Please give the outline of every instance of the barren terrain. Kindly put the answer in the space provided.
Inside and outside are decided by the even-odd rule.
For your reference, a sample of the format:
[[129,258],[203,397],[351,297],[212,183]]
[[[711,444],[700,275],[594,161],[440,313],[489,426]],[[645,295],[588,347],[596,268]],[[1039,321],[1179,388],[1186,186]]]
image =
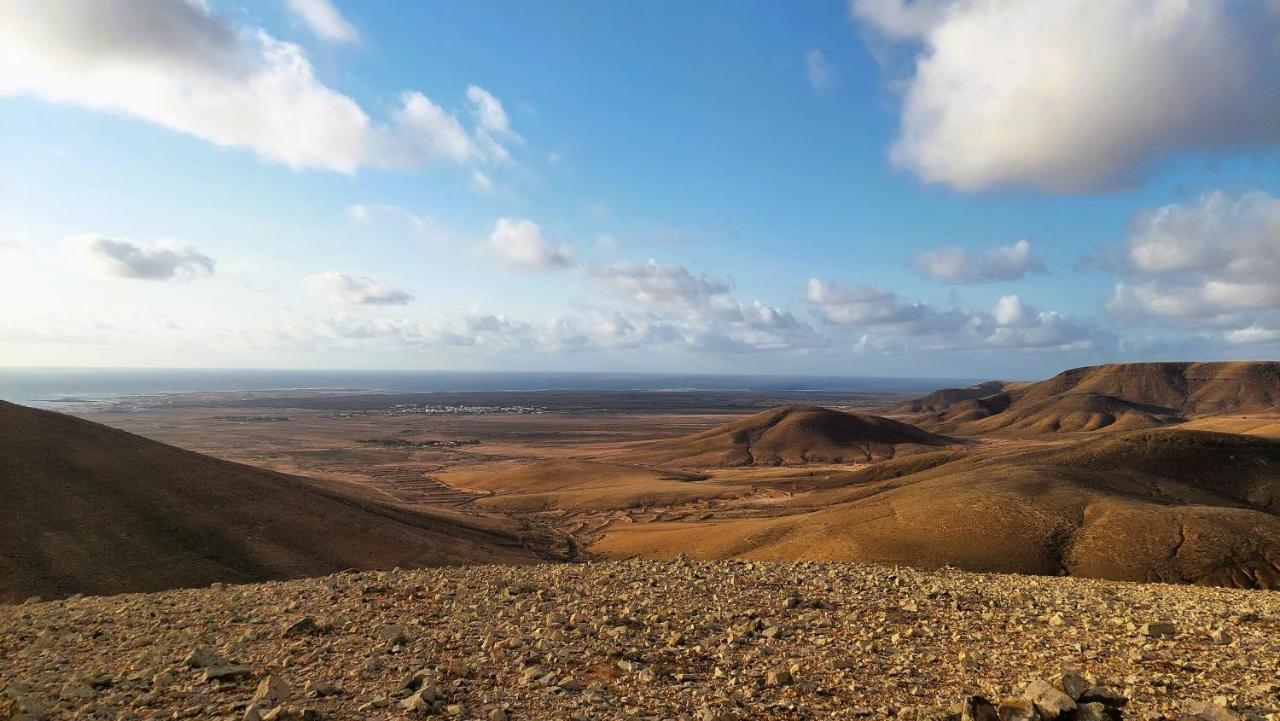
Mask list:
[[1028,684],[1046,719],[1050,708],[1080,708],[1075,717],[1104,719],[1121,702],[1125,718],[1174,718],[1191,711],[1204,721],[1264,718],[1280,709],[1280,595],[1233,590],[818,563],[689,562],[680,560],[348,573],[296,581],[49,602],[0,608],[0,681],[14,713],[36,711],[48,718],[295,718],[360,719],[438,717],[466,719],[727,719],[888,718],[935,720],[960,717],[959,703],[978,693],[1015,718],[1033,718],[1036,704],[1022,699]]

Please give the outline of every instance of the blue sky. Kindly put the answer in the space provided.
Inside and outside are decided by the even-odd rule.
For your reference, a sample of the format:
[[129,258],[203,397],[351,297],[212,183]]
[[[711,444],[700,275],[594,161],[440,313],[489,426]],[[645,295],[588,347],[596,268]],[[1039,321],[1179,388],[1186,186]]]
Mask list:
[[0,215],[0,364],[665,371],[1031,377],[1086,363],[1169,358],[1274,357],[1280,348],[1280,126],[1280,23],[1274,3],[1230,0],[1039,4],[1030,0],[857,0],[825,3],[351,2],[268,0],[258,3],[121,0],[107,17],[94,1],[19,2],[0,11]]

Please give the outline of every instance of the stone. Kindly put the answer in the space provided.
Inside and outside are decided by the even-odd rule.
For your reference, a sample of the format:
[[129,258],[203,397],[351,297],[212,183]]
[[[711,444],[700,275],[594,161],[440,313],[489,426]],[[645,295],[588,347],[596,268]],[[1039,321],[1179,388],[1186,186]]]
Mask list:
[[197,646],[190,651],[183,659],[182,663],[190,668],[205,668],[213,666],[221,666],[228,665],[228,661],[204,646]]
[[1185,714],[1201,721],[1242,721],[1244,716],[1223,705],[1205,701],[1192,703],[1185,707]]
[[790,671],[782,669],[768,671],[765,680],[766,685],[775,687],[780,686],[787,686],[793,684],[794,680]]
[[1099,686],[1091,686],[1082,693],[1076,701],[1084,703],[1098,702],[1110,707],[1117,708],[1123,707],[1128,703],[1128,698],[1119,692],[1107,687]]
[[282,631],[282,636],[288,638],[306,635],[314,635],[322,632],[322,626],[316,622],[314,618],[310,616],[305,616],[287,625]]
[[215,666],[206,669],[199,679],[204,683],[209,683],[217,681],[234,681],[242,679],[250,675],[254,670],[252,666],[240,664],[229,664],[227,665]]
[[1075,700],[1079,700],[1082,694],[1093,684],[1077,670],[1065,666],[1062,671],[1052,676],[1049,680],[1052,685]]
[[1074,721],[1113,721],[1112,716],[1114,713],[1118,718],[1118,712],[1098,702],[1090,702],[1088,703],[1079,704],[1074,717]]
[[1139,628],[1139,631],[1142,635],[1153,638],[1162,638],[1171,637],[1176,634],[1176,628],[1173,623],[1165,622],[1150,622],[1142,624]]
[[1000,717],[996,708],[992,703],[982,696],[970,696],[965,700],[961,714],[961,721],[1000,721]]
[[1041,717],[1048,721],[1053,721],[1076,710],[1076,702],[1068,695],[1041,678],[1028,683],[1024,690],[1024,697],[1032,703]]
[[259,684],[250,702],[252,704],[269,706],[274,707],[289,699],[292,693],[292,689],[288,683],[274,674],[268,674]]
[[1022,698],[1003,699],[997,707],[997,713],[1000,721],[1037,721],[1038,715],[1032,702]]

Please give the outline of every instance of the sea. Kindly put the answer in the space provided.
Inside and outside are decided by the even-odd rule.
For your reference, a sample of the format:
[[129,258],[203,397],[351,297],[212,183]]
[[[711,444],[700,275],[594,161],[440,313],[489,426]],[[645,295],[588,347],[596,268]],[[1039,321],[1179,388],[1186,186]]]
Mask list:
[[322,389],[400,392],[488,392],[550,390],[655,391],[747,391],[924,393],[938,388],[970,385],[977,379],[835,376],[672,374],[587,372],[505,372],[326,370],[78,368],[0,368],[0,399],[29,405],[108,400],[118,398],[200,392]]

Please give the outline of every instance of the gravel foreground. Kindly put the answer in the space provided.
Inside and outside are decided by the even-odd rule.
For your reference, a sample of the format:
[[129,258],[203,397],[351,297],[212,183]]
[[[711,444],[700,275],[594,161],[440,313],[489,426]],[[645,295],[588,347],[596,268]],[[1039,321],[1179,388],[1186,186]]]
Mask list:
[[[1277,593],[838,564],[677,560],[358,572],[294,581],[0,606],[0,718],[233,719],[627,719],[883,718],[1027,721],[1050,718],[1089,720],[1119,718],[1280,719],[1280,597]],[[1029,683],[1040,703],[1020,702]],[[994,706],[963,702],[975,694],[990,699]]]

